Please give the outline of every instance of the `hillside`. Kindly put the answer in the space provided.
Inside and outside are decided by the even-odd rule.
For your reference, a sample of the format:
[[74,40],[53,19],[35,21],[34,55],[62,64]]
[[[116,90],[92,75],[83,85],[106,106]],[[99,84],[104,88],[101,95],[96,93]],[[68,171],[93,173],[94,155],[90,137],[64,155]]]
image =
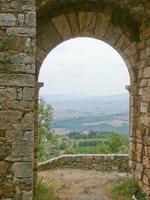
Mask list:
[[129,121],[128,123],[129,111],[129,97],[126,93],[121,95],[105,96],[72,96],[74,95],[69,96],[61,95],[51,96],[51,95],[42,97],[54,108],[54,126],[56,133],[60,134],[65,132],[66,130],[71,131],[81,131],[85,130],[98,131],[115,131],[127,134],[128,132],[128,127]]

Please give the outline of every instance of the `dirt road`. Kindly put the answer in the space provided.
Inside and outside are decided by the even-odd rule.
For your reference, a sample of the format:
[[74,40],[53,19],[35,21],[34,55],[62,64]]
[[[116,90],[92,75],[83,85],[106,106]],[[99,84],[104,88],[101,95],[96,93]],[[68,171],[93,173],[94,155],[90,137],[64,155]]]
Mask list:
[[110,195],[110,194],[112,183],[116,182],[128,176],[128,174],[115,172],[100,172],[94,170],[86,171],[88,170],[72,169],[60,169],[56,170],[53,170],[41,172],[38,175],[43,177],[44,181],[52,185],[55,192],[62,200],[111,200]]

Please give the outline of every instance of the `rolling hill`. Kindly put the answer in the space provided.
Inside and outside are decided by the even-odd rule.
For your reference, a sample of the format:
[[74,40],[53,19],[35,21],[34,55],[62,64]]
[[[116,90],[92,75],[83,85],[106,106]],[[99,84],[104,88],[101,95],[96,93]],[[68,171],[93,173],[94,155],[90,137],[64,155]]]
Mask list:
[[58,129],[59,134],[63,133],[67,130],[68,131],[81,131],[85,130],[98,131],[115,131],[123,133],[128,135],[129,129],[129,96],[126,94],[120,94],[122,95],[102,96],[90,96],[76,95],[78,96],[70,95],[55,95],[42,96],[54,109],[54,124],[53,126],[57,134]]

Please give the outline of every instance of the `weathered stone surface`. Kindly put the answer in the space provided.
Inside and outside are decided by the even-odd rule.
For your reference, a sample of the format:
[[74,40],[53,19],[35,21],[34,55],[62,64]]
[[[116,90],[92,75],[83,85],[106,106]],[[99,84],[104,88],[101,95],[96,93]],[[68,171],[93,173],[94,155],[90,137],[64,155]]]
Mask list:
[[150,67],[146,67],[145,69],[144,67],[143,77],[146,78],[150,78]]
[[96,23],[97,16],[95,12],[80,12],[79,14],[78,12],[79,24],[80,30],[80,34],[83,36],[93,36],[95,35]]
[[13,130],[7,130],[6,133],[6,140],[9,142],[18,142],[18,144],[20,140],[21,142],[23,137],[23,132],[20,130],[15,129]]
[[20,121],[20,120],[22,117],[22,113],[18,111],[0,111],[0,122],[3,123],[14,123]]
[[1,99],[6,100],[15,100],[16,98],[16,89],[14,88],[10,88],[0,87],[0,95]]
[[19,130],[26,131],[32,131],[34,126],[32,122],[32,121],[28,122],[16,123],[13,124],[13,126],[14,128]]
[[0,161],[4,161],[6,157],[10,155],[11,151],[11,145],[3,143],[0,142]]
[[20,86],[18,87],[25,86],[34,87],[35,79],[34,75],[22,74],[16,74],[13,76],[10,74],[0,74],[0,86]]
[[26,14],[25,24],[30,27],[35,27],[36,25],[36,13],[31,11]]
[[142,81],[141,79],[140,86],[140,87],[144,87],[148,85],[148,80],[147,79],[143,79]]
[[0,13],[0,26],[15,26],[16,22],[16,18],[15,15],[7,13]]
[[13,165],[13,169],[12,167],[14,174],[15,178],[25,178],[29,177],[30,178],[32,174],[32,162],[15,162]]
[[25,115],[23,119],[24,124],[25,123],[29,122],[29,123],[34,121],[34,114],[35,113],[31,112],[26,114]]
[[1,168],[0,173],[0,177],[2,176],[6,176],[5,175],[7,172],[8,168],[8,164],[4,161],[0,161],[0,170]]
[[35,95],[35,89],[33,88],[24,87],[23,92],[23,100],[30,101],[34,99]]
[[[35,66],[36,65],[32,64],[32,60],[31,59],[31,64],[27,64],[29,63],[28,61],[26,65],[26,62],[25,64],[17,64],[17,61],[16,64],[12,64],[13,63],[9,64],[11,63],[0,65],[0,71],[6,73],[4,72],[11,73],[26,73],[35,74]],[[22,58],[22,63],[23,63],[23,59]],[[12,62],[14,63],[14,61]]]
[[23,64],[30,65],[35,63],[34,58],[35,57],[29,56],[28,55],[24,53],[20,53],[18,54],[13,56],[12,55],[10,60],[12,64]]
[[47,161],[39,164],[38,167],[39,170],[44,170],[58,168],[71,168],[88,169],[94,169],[104,171],[116,171],[114,170],[121,171],[129,171],[128,156],[129,155],[123,154],[125,155],[117,154],[119,155],[112,154],[108,155],[100,154],[83,154],[73,155],[69,154],[71,155],[63,155]]
[[24,141],[25,141],[29,143],[32,143],[33,136],[33,132],[31,131],[27,131],[24,133],[23,140]]
[[108,42],[109,44],[114,45],[118,40],[121,36],[122,34],[122,29],[121,31],[120,27],[115,27],[111,24],[109,24],[109,25],[106,32],[104,37],[104,41]]
[[28,157],[32,158],[32,145],[30,143],[24,142],[14,142],[12,145],[12,156],[15,157]]
[[14,27],[16,28],[11,27],[13,28],[8,28],[7,31],[7,35],[10,36],[18,36],[23,37],[27,36],[30,37],[34,37],[36,33],[35,30],[35,28],[26,28],[28,27],[24,28],[25,27],[19,28]]
[[108,26],[111,19],[111,15],[107,15],[102,13],[97,13],[97,20],[95,30],[95,34],[96,38],[101,39],[103,39],[104,36]]
[[7,108],[10,109],[22,111],[33,111],[34,109],[34,102],[24,101],[7,101]]
[[67,39],[71,38],[72,36],[71,30],[69,25],[67,19],[66,15],[62,15],[57,17],[52,19],[52,21],[56,27],[60,35],[60,38],[61,36],[64,40]]

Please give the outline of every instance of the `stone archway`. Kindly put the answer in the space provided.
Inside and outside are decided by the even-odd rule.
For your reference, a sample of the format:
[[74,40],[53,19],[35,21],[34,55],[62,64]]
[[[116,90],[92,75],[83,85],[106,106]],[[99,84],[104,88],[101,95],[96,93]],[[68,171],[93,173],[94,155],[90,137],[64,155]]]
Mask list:
[[[68,39],[81,36],[92,37],[105,41],[117,50],[127,64],[131,80],[131,84],[129,90],[131,95],[130,120],[131,124],[130,131],[130,138],[131,146],[130,159],[134,177],[141,187],[147,194],[150,199],[150,102],[150,26],[149,22],[150,14],[149,15],[150,4],[149,0],[142,1],[126,0],[128,1],[102,0],[72,0],[68,1],[64,0],[54,0],[36,1],[37,7],[35,12],[35,0],[21,1],[16,0],[7,2],[2,0],[0,8],[0,92],[0,144],[1,148],[0,155],[0,191],[0,199],[32,199],[33,177],[33,172],[36,168],[36,123],[37,115],[35,111],[37,104],[37,96],[39,85],[37,82],[41,64],[46,55],[58,44]],[[35,162],[33,163],[33,157],[35,157]],[[36,48],[36,59],[35,56],[35,46]],[[37,17],[37,24],[35,22]]]
[[[139,94],[139,88],[141,83],[143,88],[146,80],[142,80],[142,76],[141,63],[144,60],[139,58],[140,49],[142,49],[140,39],[140,24],[138,20],[139,17],[134,10],[135,19],[133,19],[131,6],[128,11],[119,5],[115,4],[115,2],[107,4],[103,2],[99,3],[94,2],[92,5],[91,0],[87,3],[81,1],[77,7],[76,3],[78,2],[73,1],[67,4],[64,0],[60,3],[54,4],[51,2],[45,2],[45,5],[39,5],[38,10],[39,14],[37,17],[37,55],[36,59],[37,63],[37,76],[42,62],[47,54],[57,45],[66,40],[77,37],[93,37],[104,41],[116,49],[122,57],[127,65],[130,76],[131,84],[128,88],[130,95],[130,145],[131,143],[130,161],[135,179],[138,181],[140,186],[148,193],[150,190],[148,183],[148,173],[143,167],[149,167],[149,160],[145,161],[147,166],[142,165],[142,157],[146,157],[149,155],[148,146],[143,144],[143,141],[141,127],[144,127],[139,122],[141,115],[144,117],[143,109],[146,108],[146,104],[140,107],[141,97]],[[42,12],[42,10],[47,8],[48,12],[47,14]],[[149,122],[146,116],[145,123]],[[144,93],[148,98],[148,94]],[[144,103],[145,99],[143,99]]]

